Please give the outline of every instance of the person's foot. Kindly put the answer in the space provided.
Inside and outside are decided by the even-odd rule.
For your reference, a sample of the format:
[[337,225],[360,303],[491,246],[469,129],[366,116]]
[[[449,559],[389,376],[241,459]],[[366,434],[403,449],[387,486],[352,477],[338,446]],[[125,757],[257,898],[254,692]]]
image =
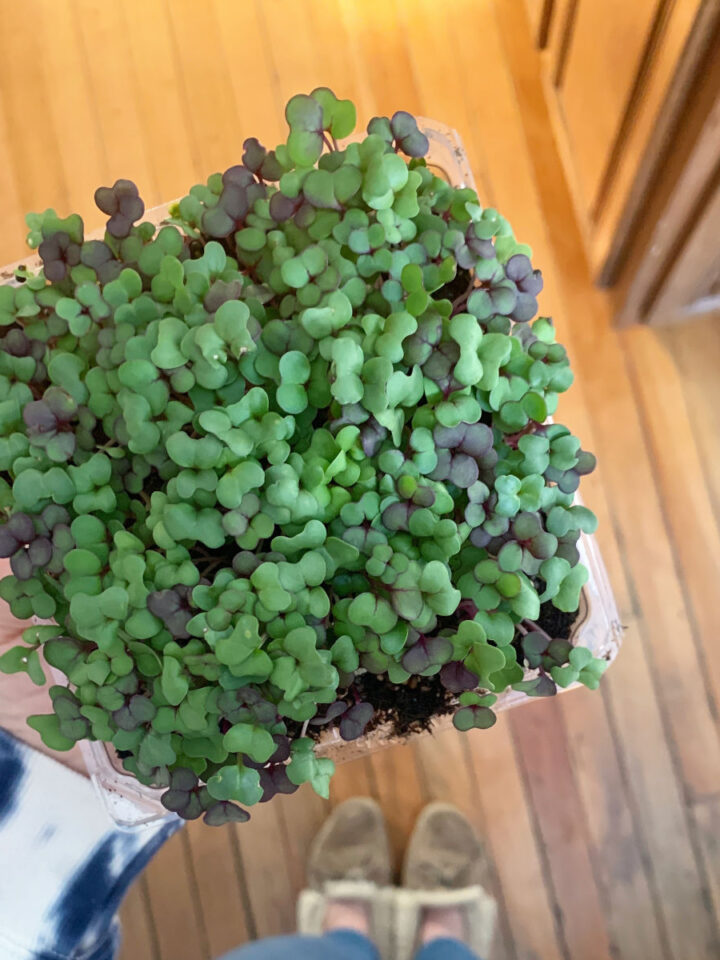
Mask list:
[[326,932],[337,930],[354,930],[367,936],[370,931],[370,911],[367,901],[353,900],[330,899],[327,905],[323,926]]
[[439,938],[447,938],[463,942],[467,936],[466,924],[462,909],[456,906],[448,907],[428,907],[424,910],[419,934],[420,940],[423,944]]
[[[385,887],[391,882],[392,872],[391,856],[384,819],[379,805],[371,798],[357,797],[349,800],[338,806],[326,821],[313,842],[308,861],[307,875],[309,887],[321,890],[329,883],[340,881],[358,881]],[[352,929],[367,935],[370,927],[370,908],[366,899],[350,899],[338,897],[328,901],[324,921],[324,930]]]
[[[407,889],[431,891],[442,890],[459,890],[484,884],[488,864],[483,848],[467,818],[456,808],[448,804],[434,803],[423,810],[416,824],[407,849],[403,872],[403,886]],[[463,941],[468,937],[465,913],[461,906],[427,906],[423,912],[419,934],[422,943],[445,937]]]

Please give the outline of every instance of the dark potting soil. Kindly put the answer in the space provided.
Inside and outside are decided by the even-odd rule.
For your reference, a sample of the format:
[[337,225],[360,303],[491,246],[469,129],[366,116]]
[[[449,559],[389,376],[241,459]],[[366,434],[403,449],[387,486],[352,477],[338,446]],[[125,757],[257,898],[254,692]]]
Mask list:
[[467,270],[463,268],[458,268],[456,274],[455,278],[434,292],[433,296],[435,300],[442,299],[447,299],[454,301],[468,290],[472,277],[471,273]]
[[[380,726],[387,724],[392,735],[402,737],[428,730],[434,718],[447,715],[455,709],[455,694],[447,690],[443,685],[438,674],[431,677],[413,677],[406,685],[393,684],[384,673],[379,675],[364,673],[355,680],[352,689],[357,698],[373,705],[376,711],[365,729],[365,734]],[[568,613],[558,610],[549,601],[541,605],[540,614],[536,622],[538,626],[554,639],[569,639],[574,624],[578,616],[577,612]],[[310,726],[306,735],[316,738],[320,737],[325,727]],[[519,657],[523,657],[519,632],[514,641]]]
[[541,605],[540,614],[537,622],[540,627],[554,639],[569,639],[572,628],[578,616],[578,612],[565,612],[558,609],[549,600]]
[[383,724],[388,723],[393,734],[400,737],[428,730],[434,718],[446,715],[453,711],[455,695],[443,686],[438,675],[430,677],[411,677],[407,684],[397,685],[390,682],[386,675],[376,675],[367,672],[357,679],[354,686],[362,700],[369,702],[375,707],[375,713],[365,730],[366,733]]

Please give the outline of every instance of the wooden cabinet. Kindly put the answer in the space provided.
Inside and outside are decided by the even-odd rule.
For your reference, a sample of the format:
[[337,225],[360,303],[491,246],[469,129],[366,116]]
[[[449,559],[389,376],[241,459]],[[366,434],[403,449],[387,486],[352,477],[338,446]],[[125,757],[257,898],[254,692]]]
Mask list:
[[596,218],[610,185],[619,154],[625,147],[623,126],[627,115],[632,111],[634,94],[662,3],[657,0],[582,0],[566,7],[566,23],[558,26],[565,36],[556,67],[556,93],[575,167],[581,201],[589,217]]
[[[707,240],[718,227],[716,207],[720,207],[720,199],[713,195],[714,160],[720,162],[717,134],[709,134],[705,126],[711,115],[720,58],[720,0],[525,0],[537,46],[542,50],[545,90],[557,139],[594,276],[600,284],[617,287],[618,314],[626,320],[676,319],[685,312],[700,312],[720,301],[717,291],[720,263]],[[674,197],[672,221],[665,220],[664,234],[675,230],[673,244],[664,239],[660,256],[653,227],[664,218]],[[639,271],[648,256],[642,272],[649,284],[641,297],[636,289],[626,304],[633,285],[630,271]],[[682,274],[670,279],[667,273],[682,262]],[[706,116],[690,118],[701,100]],[[683,153],[683,164],[695,164],[691,175],[677,161]],[[675,195],[679,189],[687,194],[678,201]],[[702,210],[694,209],[691,201],[702,204]],[[662,194],[666,208],[656,202]],[[643,237],[646,249],[638,248]]]
[[644,210],[643,223],[638,225],[617,282],[612,291],[618,322],[624,324],[639,322],[662,325],[708,314],[720,315],[720,57],[703,74],[673,141],[673,148]]

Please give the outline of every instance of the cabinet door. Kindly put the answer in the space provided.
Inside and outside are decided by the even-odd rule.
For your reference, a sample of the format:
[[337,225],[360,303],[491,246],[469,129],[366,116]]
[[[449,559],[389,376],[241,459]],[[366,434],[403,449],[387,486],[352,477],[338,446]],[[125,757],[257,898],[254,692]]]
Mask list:
[[681,251],[675,260],[645,318],[645,322],[654,325],[665,325],[701,316],[720,316],[720,256],[717,251],[717,240],[720,235],[720,184],[708,199]]
[[578,181],[585,209],[592,216],[602,201],[604,185],[614,153],[618,149],[623,120],[630,107],[637,80],[649,47],[657,19],[664,5],[660,0],[580,0],[575,9],[563,61],[559,66],[557,94],[577,172]]
[[720,314],[720,130],[720,58],[702,74],[702,82],[693,92],[690,106],[674,140],[673,157],[656,183],[653,200],[648,206],[643,229],[638,232],[627,266],[612,294],[619,324],[643,323],[662,325],[700,315]]
[[594,272],[600,281],[612,282],[620,267],[632,217],[640,215],[642,198],[659,163],[700,61],[706,56],[720,12],[719,0],[545,0],[544,8],[533,17],[538,45],[545,47],[545,74],[554,122]]

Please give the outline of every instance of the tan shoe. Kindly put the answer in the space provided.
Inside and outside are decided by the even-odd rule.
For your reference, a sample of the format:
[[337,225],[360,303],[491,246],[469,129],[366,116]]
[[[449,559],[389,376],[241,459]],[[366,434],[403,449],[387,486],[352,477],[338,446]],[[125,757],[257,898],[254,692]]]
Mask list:
[[379,806],[372,798],[356,797],[348,800],[337,807],[326,821],[314,840],[309,857],[307,871],[308,886],[320,891],[328,882],[342,880],[366,881],[377,886],[386,886],[391,882],[392,867],[390,850],[384,818]]
[[392,876],[392,862],[384,819],[379,805],[371,798],[360,797],[350,799],[336,808],[320,830],[311,847],[307,870],[308,889],[301,891],[297,907],[297,928],[299,933],[318,936],[324,932],[328,904],[333,901],[355,901],[366,905],[369,917],[369,935],[377,947],[382,960],[393,960],[393,940],[394,890],[389,886]]
[[496,904],[484,887],[489,865],[482,846],[469,822],[457,808],[448,804],[434,803],[425,808],[418,819],[407,849],[403,871],[403,887],[396,892],[394,922],[395,937],[393,954],[396,960],[409,960],[419,948],[421,927],[428,910],[434,908],[455,908],[461,911],[464,933],[462,940],[479,956],[488,957],[495,925]]
[[457,889],[484,884],[487,878],[488,862],[482,845],[467,818],[453,805],[441,803],[433,803],[424,808],[417,821],[407,849],[404,863],[402,885],[407,889],[437,890],[442,889]]

